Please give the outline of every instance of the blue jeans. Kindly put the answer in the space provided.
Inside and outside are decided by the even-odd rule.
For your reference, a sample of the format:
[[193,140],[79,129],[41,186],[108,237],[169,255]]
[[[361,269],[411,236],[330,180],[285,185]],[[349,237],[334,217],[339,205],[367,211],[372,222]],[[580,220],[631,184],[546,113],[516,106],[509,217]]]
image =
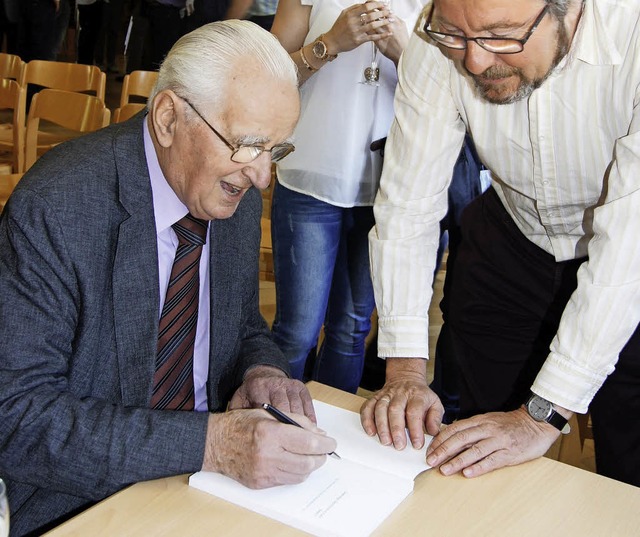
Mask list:
[[[370,318],[375,305],[369,268],[368,233],[374,223],[372,207],[340,208],[276,184],[272,204],[272,235],[276,289],[276,313],[272,331],[274,339],[289,360],[292,376],[302,380],[312,379],[354,393],[359,386],[364,362],[365,340],[371,328]],[[314,360],[319,334],[324,323],[325,339]]]

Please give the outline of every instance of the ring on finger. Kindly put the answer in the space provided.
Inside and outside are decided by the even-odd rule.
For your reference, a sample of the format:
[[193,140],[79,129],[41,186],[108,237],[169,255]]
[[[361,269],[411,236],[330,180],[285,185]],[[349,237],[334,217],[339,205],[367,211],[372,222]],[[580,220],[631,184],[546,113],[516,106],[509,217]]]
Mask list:
[[391,400],[390,398],[385,396],[379,399],[379,402],[385,402],[386,404],[390,404]]
[[361,23],[363,26],[367,24],[366,15],[366,13],[362,13],[360,16]]

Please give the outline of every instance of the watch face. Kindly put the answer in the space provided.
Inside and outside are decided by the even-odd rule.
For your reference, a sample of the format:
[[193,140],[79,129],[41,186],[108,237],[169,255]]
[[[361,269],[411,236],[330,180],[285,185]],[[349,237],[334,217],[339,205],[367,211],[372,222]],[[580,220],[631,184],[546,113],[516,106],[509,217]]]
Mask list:
[[529,413],[532,417],[538,421],[544,421],[548,418],[551,413],[552,409],[552,404],[548,401],[538,396],[533,396],[528,403],[527,407]]
[[324,59],[326,55],[327,51],[326,50],[326,45],[321,41],[316,41],[313,46],[312,51],[314,55],[315,56],[320,59]]

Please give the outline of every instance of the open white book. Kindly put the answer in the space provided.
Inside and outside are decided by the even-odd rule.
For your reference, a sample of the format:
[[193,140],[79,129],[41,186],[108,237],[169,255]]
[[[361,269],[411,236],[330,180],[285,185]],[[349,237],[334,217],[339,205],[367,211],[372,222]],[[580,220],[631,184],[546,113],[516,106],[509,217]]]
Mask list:
[[369,437],[361,427],[359,414],[314,400],[318,426],[338,441],[337,452],[342,460],[328,457],[326,463],[301,484],[280,486],[261,490],[252,490],[226,476],[210,472],[198,472],[190,477],[189,485],[261,514],[317,536],[356,537],[370,535],[412,491],[415,477],[429,467],[425,461],[426,446],[432,440],[428,435],[423,450],[414,450],[409,442],[406,450],[398,451],[391,447],[381,445],[376,438]]

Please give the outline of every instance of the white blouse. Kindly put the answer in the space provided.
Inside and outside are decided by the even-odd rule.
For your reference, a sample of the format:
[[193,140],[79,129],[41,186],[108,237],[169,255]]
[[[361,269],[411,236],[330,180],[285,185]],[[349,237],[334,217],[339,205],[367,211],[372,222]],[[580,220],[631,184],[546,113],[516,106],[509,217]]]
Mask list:
[[[278,181],[292,190],[309,195],[332,204],[345,207],[373,205],[380,177],[382,161],[380,153],[369,150],[371,142],[387,136],[393,117],[393,100],[397,79],[396,68],[393,62],[378,52],[380,75],[379,86],[370,86],[362,83],[364,70],[371,62],[373,44],[365,43],[353,50],[339,54],[334,61],[325,65],[301,86],[301,115],[293,136],[296,151],[277,164]],[[342,10],[354,4],[349,0],[301,0],[303,4],[312,6],[309,24],[309,32],[305,39],[305,46],[330,29]],[[424,3],[418,0],[391,0],[391,8],[395,16],[403,20],[410,33]]]

